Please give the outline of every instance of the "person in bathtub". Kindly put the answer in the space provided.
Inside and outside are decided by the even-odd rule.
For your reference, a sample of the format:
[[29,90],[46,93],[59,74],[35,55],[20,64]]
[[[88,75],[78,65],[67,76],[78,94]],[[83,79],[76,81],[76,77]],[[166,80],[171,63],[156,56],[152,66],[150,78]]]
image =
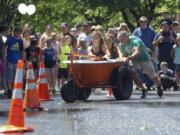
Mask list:
[[105,44],[103,40],[103,38],[99,32],[98,31],[94,31],[92,35],[92,47],[91,45],[88,49],[88,54],[90,58],[90,59],[95,60],[105,60],[109,59],[110,54],[108,50],[106,45]]

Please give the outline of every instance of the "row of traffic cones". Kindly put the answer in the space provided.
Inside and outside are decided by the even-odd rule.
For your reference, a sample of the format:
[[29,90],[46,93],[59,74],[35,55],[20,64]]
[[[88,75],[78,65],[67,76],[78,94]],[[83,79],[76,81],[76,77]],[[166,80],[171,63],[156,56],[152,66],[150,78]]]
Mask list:
[[25,93],[24,102],[23,99],[23,95],[22,91],[23,87],[23,76],[24,62],[21,60],[19,60],[17,66],[16,74],[15,78],[13,94],[12,99],[10,105],[8,120],[8,125],[0,126],[0,133],[7,133],[32,132],[33,130],[33,128],[29,127],[25,127],[24,120],[24,110],[42,110],[44,109],[40,107],[40,101],[50,101],[51,99],[49,94],[47,78],[44,65],[43,62],[40,66],[39,76],[38,81],[37,88],[36,90],[36,85],[35,76],[33,71],[33,67],[32,63],[29,63],[29,67],[27,73],[27,77],[25,89]]

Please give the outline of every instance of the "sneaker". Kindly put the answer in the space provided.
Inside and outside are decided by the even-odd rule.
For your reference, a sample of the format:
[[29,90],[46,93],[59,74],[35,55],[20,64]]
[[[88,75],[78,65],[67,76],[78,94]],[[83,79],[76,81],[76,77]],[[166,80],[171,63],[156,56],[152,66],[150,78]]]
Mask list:
[[179,90],[179,86],[175,87],[174,86],[173,91],[178,91]]
[[164,88],[163,87],[163,91],[168,91],[168,89]]
[[55,96],[56,90],[57,89],[52,89],[53,96],[54,94]]
[[143,99],[146,98],[147,92],[145,89],[143,91],[142,89],[142,94],[141,98]]
[[106,97],[107,98],[111,98],[112,96],[107,94]]
[[164,96],[163,95],[163,91],[160,85],[159,87],[158,85],[157,89],[157,93],[159,96],[160,97]]

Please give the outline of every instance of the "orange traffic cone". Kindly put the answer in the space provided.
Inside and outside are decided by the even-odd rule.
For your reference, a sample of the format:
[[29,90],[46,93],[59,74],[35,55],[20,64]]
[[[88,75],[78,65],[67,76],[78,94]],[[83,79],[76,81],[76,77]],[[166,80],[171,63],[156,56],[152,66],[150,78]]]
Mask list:
[[25,112],[27,110],[41,110],[44,109],[40,107],[40,103],[37,92],[36,88],[35,77],[33,70],[33,66],[32,63],[29,63],[29,65],[27,73],[27,77],[25,91],[26,89],[24,100],[24,108]]
[[23,74],[24,62],[21,60],[19,60],[17,66],[16,74],[15,78],[13,94],[10,106],[8,120],[8,125],[1,126],[0,129],[0,133],[11,133],[28,132],[32,132],[33,130],[33,129],[28,127],[24,127],[24,119],[23,102],[23,96],[22,92],[23,84]]
[[38,83],[37,90],[38,88],[38,93],[40,101],[52,101],[52,99],[50,97],[48,86],[47,75],[46,75],[44,63],[41,63],[40,66],[39,74]]

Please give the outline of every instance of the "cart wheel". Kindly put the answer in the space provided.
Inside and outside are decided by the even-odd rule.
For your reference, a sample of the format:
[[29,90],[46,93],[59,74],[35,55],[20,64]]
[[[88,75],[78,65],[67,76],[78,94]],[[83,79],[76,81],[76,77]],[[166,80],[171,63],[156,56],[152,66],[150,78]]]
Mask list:
[[129,69],[127,67],[124,66],[120,67],[117,71],[117,77],[116,75],[117,80],[116,82],[117,88],[113,88],[113,93],[114,97],[118,100],[128,100],[131,96],[133,88],[133,83],[131,73]]
[[73,80],[71,80],[69,81],[62,86],[61,89],[61,95],[63,100],[70,103],[75,102],[78,98],[78,91],[77,86]]
[[78,99],[81,100],[87,100],[89,97],[91,93],[91,88],[79,88],[79,95]]

